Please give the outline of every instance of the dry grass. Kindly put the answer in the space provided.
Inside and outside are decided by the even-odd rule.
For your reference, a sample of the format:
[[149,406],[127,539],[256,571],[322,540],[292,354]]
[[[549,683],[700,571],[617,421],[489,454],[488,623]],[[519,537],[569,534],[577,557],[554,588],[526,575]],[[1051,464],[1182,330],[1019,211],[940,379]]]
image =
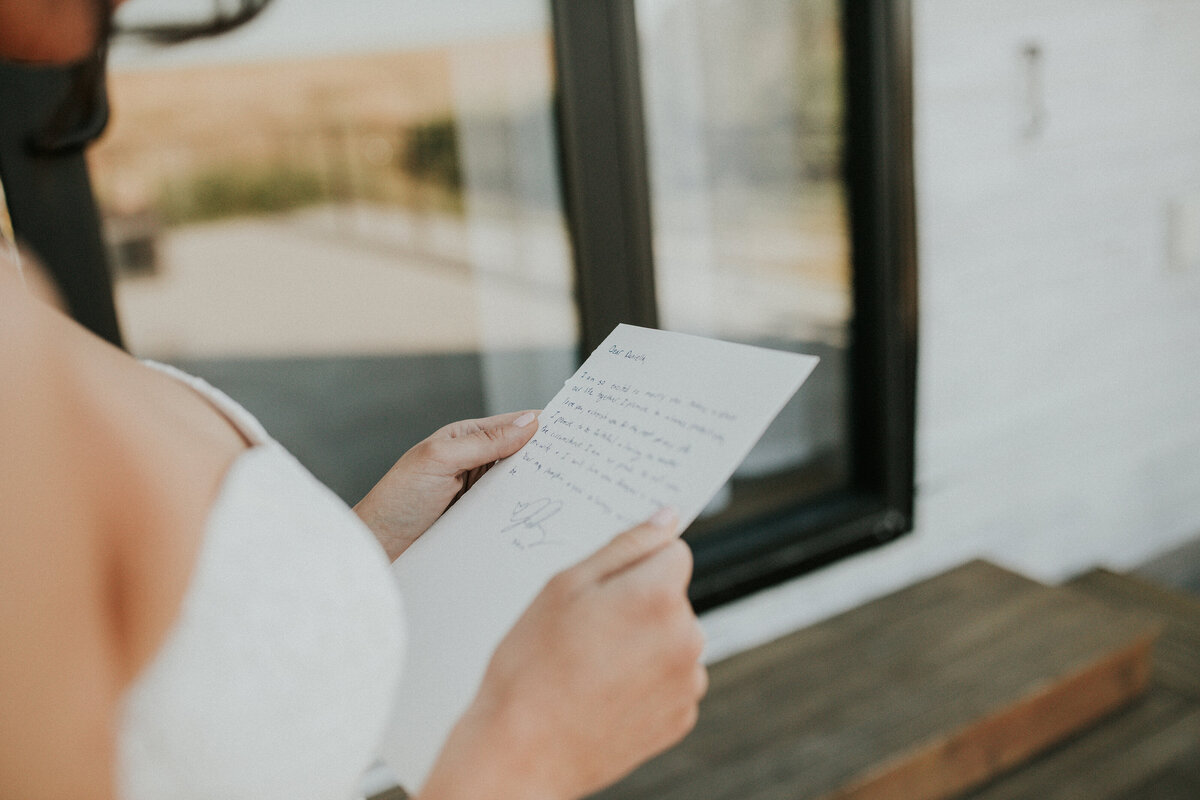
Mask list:
[[[462,114],[461,100],[456,108],[456,65],[470,61],[472,85],[492,74],[503,81],[504,65],[521,53],[527,63],[529,51],[545,52],[544,69],[550,69],[548,44],[543,37],[517,37],[465,43],[452,48],[114,73],[109,81],[114,115],[109,131],[89,155],[103,205],[116,211],[136,211],[153,204],[165,182],[231,164],[298,163],[318,172],[330,170],[329,159],[343,157],[336,148],[359,145],[364,136],[371,136],[377,151],[394,146],[400,133],[421,124]],[[529,81],[530,96],[517,101],[535,103],[544,80]],[[471,101],[501,94],[474,84]],[[505,84],[505,101],[511,104],[512,81]],[[495,64],[496,70],[478,69],[478,65]]]

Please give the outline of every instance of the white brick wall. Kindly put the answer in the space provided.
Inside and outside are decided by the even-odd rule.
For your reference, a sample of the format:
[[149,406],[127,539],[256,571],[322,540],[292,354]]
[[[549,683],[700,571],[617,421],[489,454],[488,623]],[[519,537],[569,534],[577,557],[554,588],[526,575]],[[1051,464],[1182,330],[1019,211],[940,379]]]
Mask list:
[[[706,614],[712,659],[764,641],[971,558],[983,556],[1039,579],[1057,581],[1096,564],[1127,568],[1200,533],[1200,264],[1194,241],[1200,237],[1200,4],[1192,0],[914,0],[916,152],[921,313],[916,530],[900,541]],[[1037,45],[1041,72],[1032,78],[1025,49]],[[1033,107],[1042,109],[1041,129],[1029,134]],[[1184,221],[1178,239],[1169,235],[1171,214]]]

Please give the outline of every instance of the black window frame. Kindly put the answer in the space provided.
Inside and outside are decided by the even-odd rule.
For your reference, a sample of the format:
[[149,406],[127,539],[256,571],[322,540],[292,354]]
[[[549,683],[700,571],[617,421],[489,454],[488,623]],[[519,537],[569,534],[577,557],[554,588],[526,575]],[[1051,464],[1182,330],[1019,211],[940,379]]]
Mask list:
[[[850,485],[730,529],[728,536],[708,537],[693,544],[696,566],[690,594],[697,609],[707,609],[910,532],[913,522],[916,370],[918,307],[912,131],[911,9],[909,0],[841,0],[846,100],[844,174],[848,190],[853,268],[853,306],[849,355]],[[562,197],[574,253],[576,301],[580,320],[580,359],[596,347],[619,321],[657,328],[650,197],[634,0],[550,0],[557,86],[556,101]]]
[[[918,307],[912,128],[911,8],[909,0],[842,1],[845,107],[844,175],[849,199],[854,306],[849,353],[850,485],[734,528],[725,535],[694,543],[695,570],[689,596],[698,610],[710,608],[897,537],[913,529],[915,408]],[[590,353],[618,322],[658,327],[653,270],[651,208],[634,0],[551,0],[557,88],[556,98],[563,200],[574,250],[577,301],[580,317],[580,356]]]

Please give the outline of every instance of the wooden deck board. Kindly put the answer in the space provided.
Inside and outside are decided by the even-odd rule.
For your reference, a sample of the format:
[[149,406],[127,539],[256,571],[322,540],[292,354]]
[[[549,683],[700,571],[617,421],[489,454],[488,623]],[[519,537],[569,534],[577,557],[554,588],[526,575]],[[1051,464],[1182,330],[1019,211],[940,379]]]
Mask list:
[[1114,797],[1113,800],[1195,800],[1200,794],[1200,756],[1193,750],[1182,753],[1145,781],[1119,796]]
[[[847,755],[889,746],[888,729],[910,737],[948,719],[945,707],[965,709],[956,692],[901,691],[902,682],[922,681],[924,665],[955,655],[962,663],[946,672],[954,679],[930,684],[953,688],[978,679],[1023,625],[1042,626],[1047,609],[1028,593],[1031,581],[975,563],[838,618],[727,660],[712,668],[712,688],[696,731],[685,742],[599,796],[605,800],[659,799],[720,800],[794,800],[818,796],[812,781],[829,777],[813,763],[843,761]],[[1078,578],[1054,596],[1071,607],[1081,598],[1103,603],[1097,629],[1110,629],[1133,612],[1140,621],[1151,618],[1164,623],[1155,650],[1149,690],[1140,698],[961,797],[966,800],[1190,800],[1200,797],[1200,600],[1134,577],[1096,570]],[[957,633],[916,663],[896,659],[907,643],[927,641],[955,619],[962,623]],[[1053,638],[1075,634],[1052,620],[1047,633],[1031,636],[1025,646],[1056,648]],[[870,687],[869,674],[884,688],[875,707],[854,702],[854,692]],[[894,800],[911,800],[911,795],[896,790]],[[400,800],[399,792],[371,800]],[[1021,599],[1007,611],[995,610]],[[826,649],[841,653],[822,657]]]
[[681,744],[599,796],[605,800],[699,798],[708,799],[942,797],[992,775],[1129,699],[1148,679],[1148,649],[1158,627],[1143,615],[1113,610],[1081,592],[1046,587],[983,562],[974,562],[718,665],[712,668],[712,687],[695,732]]
[[1166,623],[1163,634],[1155,648],[1155,681],[1200,702],[1200,599],[1162,587],[1141,578],[1117,574],[1106,570],[1094,570],[1073,580],[1069,586],[1122,610],[1132,609],[1156,615]]
[[[1125,800],[1160,800],[1165,795],[1148,793],[1153,785],[1161,792],[1177,778],[1186,776],[1178,771],[1189,758],[1200,755],[1195,748],[1200,741],[1200,709],[1189,698],[1156,687],[1129,708],[1110,717],[1102,724],[1075,737],[1016,771],[1003,776],[984,788],[967,796],[971,800]],[[1192,784],[1189,797],[1193,799],[1200,793],[1199,784]]]

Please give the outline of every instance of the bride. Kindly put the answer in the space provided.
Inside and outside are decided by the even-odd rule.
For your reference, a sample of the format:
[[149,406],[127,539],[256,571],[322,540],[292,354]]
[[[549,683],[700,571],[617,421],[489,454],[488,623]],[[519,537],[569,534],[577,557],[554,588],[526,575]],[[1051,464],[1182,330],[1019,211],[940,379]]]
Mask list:
[[[387,563],[397,558],[489,464],[516,451],[537,429],[532,411],[448,424],[405,454],[358,505],[350,510],[301,468],[242,408],[210,386],[170,368],[139,362],[86,331],[27,291],[15,248],[0,247],[0,590],[0,798],[349,798],[389,725],[390,698],[402,676],[403,610]],[[455,726],[418,798],[572,798],[596,791],[681,738],[693,726],[707,678],[699,659],[703,640],[685,595],[692,562],[667,509],[553,579],[497,648],[476,698]],[[101,49],[112,9],[106,0],[0,0],[0,58],[68,63]],[[12,238],[0,206],[0,238]]]

